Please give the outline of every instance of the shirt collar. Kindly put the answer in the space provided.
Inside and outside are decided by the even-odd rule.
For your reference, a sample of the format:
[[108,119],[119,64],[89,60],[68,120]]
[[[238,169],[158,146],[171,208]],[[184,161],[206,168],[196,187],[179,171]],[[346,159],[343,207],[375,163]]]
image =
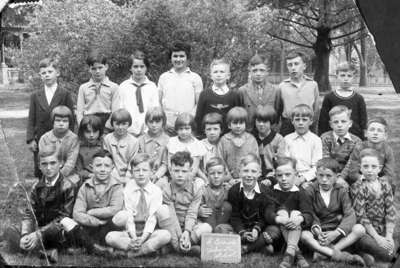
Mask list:
[[144,84],[148,84],[150,81],[146,75],[144,81],[143,81],[140,83],[134,80],[132,76],[129,77],[129,82],[135,85]]
[[227,85],[225,84],[224,86],[220,87],[216,87],[214,83],[212,86],[212,91],[216,93],[218,95],[224,95],[228,93],[229,91],[229,89]]
[[163,137],[164,133],[163,133],[160,135],[156,137],[153,137],[151,136],[146,132],[143,137],[145,143],[148,143],[152,141],[157,143],[160,144],[162,143],[160,141]]
[[118,140],[114,135],[113,133],[112,135],[112,139],[110,140],[110,144],[114,146],[126,146],[128,143],[127,139],[126,139],[128,135],[130,135],[128,132],[127,135],[124,137]]
[[45,85],[44,84],[45,91],[49,91],[53,93],[56,91],[58,84],[57,83],[53,84],[53,85],[49,87]]
[[[107,87],[111,87],[111,85],[112,87],[111,82],[107,76],[106,76],[100,84],[106,86]],[[92,78],[88,81],[92,84],[90,85],[97,85],[100,83],[95,82]]]
[[60,173],[58,173],[57,176],[53,181],[49,182],[47,178],[45,178],[45,182],[46,186],[50,187],[49,186],[53,187],[57,182],[60,176]]
[[299,190],[299,188],[295,185],[292,186],[292,188],[286,191],[281,188],[279,184],[280,183],[276,183],[273,188],[273,189],[278,190],[284,192],[298,192]]
[[50,133],[50,135],[48,137],[50,141],[54,143],[55,142],[56,142],[61,139],[65,139],[67,137],[71,135],[72,131],[68,130],[64,136],[60,138],[59,138],[54,134],[54,130],[53,129]]
[[301,135],[300,135],[296,132],[294,132],[295,134],[293,139],[299,139],[297,138],[307,139],[310,135],[310,130],[308,130],[305,134]]
[[139,191],[141,189],[143,189],[145,192],[150,193],[152,192],[151,186],[152,182],[150,180],[144,187],[140,187],[139,184],[138,186],[135,180],[133,179],[128,182],[129,188],[130,189],[134,192]]
[[211,144],[208,140],[207,138],[205,139],[203,139],[203,144],[207,151],[212,151],[215,147],[216,149],[216,145]]
[[[253,191],[257,193],[258,194],[260,194],[261,193],[260,188],[258,182],[256,182],[256,184],[252,190]],[[240,186],[239,190],[242,190],[244,188],[243,183],[244,182],[240,182]]]
[[[343,138],[345,139],[343,140],[348,140],[352,141],[352,139],[350,133],[348,132]],[[339,136],[333,131],[332,131],[334,139],[334,141],[335,141],[337,142],[339,138]]]
[[191,71],[189,67],[186,67],[186,68],[183,72],[177,73],[174,68],[172,68],[168,71],[171,73],[179,74],[182,73],[191,73]]
[[183,191],[189,192],[189,194],[192,190],[192,183],[188,179],[183,187],[177,187],[174,183],[170,182],[170,184],[172,192]]
[[85,181],[84,184],[93,188],[97,185],[103,184],[107,185],[106,190],[110,188],[115,185],[120,184],[114,177],[110,174],[109,180],[108,181],[104,183],[95,181],[95,178],[93,176]]

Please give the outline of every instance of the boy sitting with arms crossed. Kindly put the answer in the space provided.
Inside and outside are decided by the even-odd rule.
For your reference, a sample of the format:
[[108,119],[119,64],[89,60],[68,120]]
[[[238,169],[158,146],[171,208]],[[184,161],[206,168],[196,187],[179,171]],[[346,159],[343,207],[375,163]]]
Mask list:
[[356,69],[354,65],[347,62],[343,62],[338,65],[336,72],[336,76],[339,83],[339,87],[331,92],[325,95],[322,105],[319,118],[318,130],[320,136],[324,133],[330,130],[330,126],[333,129],[331,124],[328,118],[332,119],[330,115],[330,110],[337,105],[345,105],[351,112],[349,116],[352,123],[349,132],[364,140],[364,132],[366,128],[367,120],[367,113],[365,101],[361,94],[356,92],[352,84],[356,73]]
[[309,130],[310,126],[312,125],[314,116],[313,111],[308,105],[300,104],[295,106],[292,112],[292,123],[296,131],[284,137],[285,143],[285,155],[292,158],[296,159],[297,163],[296,168],[299,175],[298,180],[294,183],[299,186],[303,184],[305,188],[315,178],[317,161],[322,158],[322,144],[320,138]]
[[107,244],[117,249],[123,250],[124,252],[128,251],[127,257],[136,257],[148,254],[156,251],[170,242],[171,236],[167,230],[155,229],[157,222],[162,225],[162,221],[168,220],[169,216],[168,208],[162,204],[162,190],[150,181],[153,169],[150,155],[139,153],[131,160],[133,179],[128,182],[124,190],[125,209],[114,216],[113,221],[116,225],[126,229],[123,231],[116,231],[108,233],[106,237]]
[[345,187],[336,183],[338,173],[340,169],[340,165],[335,159],[329,158],[323,158],[317,162],[317,180],[306,189],[307,203],[310,207],[306,211],[313,211],[314,216],[311,221],[306,220],[304,224],[304,228],[301,235],[301,240],[314,251],[314,261],[317,261],[325,256],[334,261],[341,262],[346,262],[355,264],[364,265],[364,260],[358,255],[353,255],[342,250],[353,244],[365,234],[365,230],[363,226],[356,223],[356,217],[348,191]]
[[[171,165],[170,170],[171,180],[163,190],[163,203],[169,207],[171,213],[170,220],[176,223],[173,227],[168,229],[171,234],[171,244],[175,251],[185,253],[200,255],[200,241],[202,233],[212,233],[212,227],[207,223],[203,223],[197,222],[198,213],[203,191],[203,187],[200,181],[192,180],[191,174],[191,170],[193,162],[189,152],[184,151],[174,153],[171,158]],[[164,228],[163,223],[159,226]]]
[[[38,251],[42,254],[46,254],[51,262],[57,262],[58,257],[57,248],[64,247],[64,243],[65,239],[61,222],[65,217],[71,217],[75,199],[76,187],[71,181],[64,177],[60,170],[63,163],[62,153],[53,145],[41,147],[39,154],[39,164],[43,177],[34,185],[30,194],[30,205],[26,209],[21,223],[21,227],[13,226],[7,229],[4,234],[9,242],[11,250],[19,248],[25,252]],[[42,252],[41,249],[52,249],[46,252]]]
[[105,248],[105,238],[108,232],[118,229],[113,223],[112,219],[115,214],[123,208],[123,190],[122,185],[111,176],[113,165],[112,157],[110,153],[104,150],[94,154],[92,167],[93,171],[93,175],[82,184],[77,195],[73,211],[73,219],[67,218],[62,220],[63,227],[66,232],[66,236],[74,246],[81,246],[85,248],[89,254],[93,254],[102,255],[109,252],[109,249]]

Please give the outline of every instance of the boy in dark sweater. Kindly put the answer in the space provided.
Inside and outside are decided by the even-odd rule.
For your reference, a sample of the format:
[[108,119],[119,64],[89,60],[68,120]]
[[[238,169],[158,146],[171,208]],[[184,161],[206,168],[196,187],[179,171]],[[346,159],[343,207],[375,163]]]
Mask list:
[[363,96],[355,91],[352,85],[356,71],[355,66],[347,62],[339,64],[336,71],[337,78],[339,83],[339,87],[326,95],[324,97],[320,113],[318,125],[319,136],[324,133],[330,130],[329,112],[334,106],[341,105],[345,105],[352,111],[351,115],[352,125],[349,131],[361,139],[364,139],[364,131],[367,126],[367,116],[366,105]]
[[[216,59],[211,62],[210,68],[211,78],[213,82],[211,89],[208,89],[201,92],[199,98],[195,118],[196,125],[201,127],[204,114],[215,112],[223,115],[224,123],[226,115],[230,109],[236,106],[243,106],[243,101],[240,93],[233,91],[228,88],[227,83],[230,77],[230,66],[228,62],[223,59]],[[227,128],[225,123],[221,132],[226,133]],[[200,133],[197,133],[203,137],[204,135],[203,130],[199,129]]]

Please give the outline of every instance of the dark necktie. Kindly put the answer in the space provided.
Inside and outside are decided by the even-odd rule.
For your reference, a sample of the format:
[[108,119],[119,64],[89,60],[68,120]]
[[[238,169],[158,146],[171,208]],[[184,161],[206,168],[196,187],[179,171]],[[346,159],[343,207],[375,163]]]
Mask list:
[[141,90],[144,85],[145,85],[144,83],[139,85],[138,85],[134,83],[133,84],[136,88],[136,99],[138,107],[140,113],[143,113],[144,111],[143,103],[142,94]]

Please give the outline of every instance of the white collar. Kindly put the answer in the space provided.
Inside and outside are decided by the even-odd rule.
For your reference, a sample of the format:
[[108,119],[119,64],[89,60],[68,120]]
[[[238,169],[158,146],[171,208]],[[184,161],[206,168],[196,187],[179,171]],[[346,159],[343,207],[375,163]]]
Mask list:
[[46,177],[45,182],[46,186],[50,186],[53,187],[56,183],[60,176],[60,173],[58,173],[56,178],[50,183],[49,183],[47,178]]
[[[343,137],[341,137],[342,140],[344,138],[345,141],[347,139],[351,141],[352,139],[350,134],[349,132]],[[339,136],[333,131],[332,131],[335,143],[336,142],[337,142],[339,138]]]
[[292,188],[286,191],[281,188],[279,184],[280,183],[276,183],[273,188],[273,189],[285,192],[295,192],[299,191],[299,188],[295,185],[292,186]]
[[53,84],[53,85],[49,87],[45,85],[44,84],[45,91],[49,91],[53,93],[56,91],[58,84],[57,83]]
[[[251,190],[259,194],[261,193],[258,182],[256,182],[256,184],[254,188]],[[243,182],[240,182],[240,191],[243,187],[244,189]]]
[[227,85],[225,84],[224,86],[220,87],[216,87],[214,83],[212,86],[212,91],[218,95],[224,95],[228,93],[229,91],[229,89]]

